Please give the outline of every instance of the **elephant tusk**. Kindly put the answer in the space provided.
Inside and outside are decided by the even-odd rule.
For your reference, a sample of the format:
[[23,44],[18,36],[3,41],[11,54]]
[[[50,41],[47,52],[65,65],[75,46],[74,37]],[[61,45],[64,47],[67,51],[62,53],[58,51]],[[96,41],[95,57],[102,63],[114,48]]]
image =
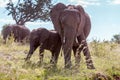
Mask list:
[[63,43],[67,42],[65,40],[65,35],[63,38]]
[[78,43],[78,39],[76,38],[75,42],[76,40],[76,43]]

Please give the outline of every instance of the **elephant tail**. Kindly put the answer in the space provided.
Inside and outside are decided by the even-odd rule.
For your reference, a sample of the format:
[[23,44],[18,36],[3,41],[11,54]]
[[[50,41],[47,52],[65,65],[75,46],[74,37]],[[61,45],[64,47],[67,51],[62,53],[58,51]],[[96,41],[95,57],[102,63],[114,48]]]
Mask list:
[[76,46],[80,45],[79,44],[78,38],[76,37],[75,36],[74,44],[72,45]]

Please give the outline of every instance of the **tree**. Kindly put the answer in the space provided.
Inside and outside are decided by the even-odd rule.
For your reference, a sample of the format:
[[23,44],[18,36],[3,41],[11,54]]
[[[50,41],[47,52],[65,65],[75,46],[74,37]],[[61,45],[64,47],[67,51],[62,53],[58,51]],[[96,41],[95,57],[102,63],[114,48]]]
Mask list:
[[112,41],[117,43],[120,44],[120,34],[116,34],[112,36],[114,37],[111,39]]
[[26,23],[24,22],[32,21],[32,22],[37,20],[46,21],[50,20],[49,15],[50,8],[52,7],[51,0],[18,0],[17,4],[13,3],[12,0],[9,0],[9,4],[8,2],[6,9],[8,10],[8,15],[12,15],[12,18],[15,20],[16,24],[23,25]]

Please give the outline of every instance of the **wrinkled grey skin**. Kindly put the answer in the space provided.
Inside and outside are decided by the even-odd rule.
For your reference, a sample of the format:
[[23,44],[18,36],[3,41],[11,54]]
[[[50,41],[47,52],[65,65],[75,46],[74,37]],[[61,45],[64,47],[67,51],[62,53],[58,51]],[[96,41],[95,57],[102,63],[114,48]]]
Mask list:
[[[79,65],[80,59],[80,53],[82,49],[83,51],[83,52],[86,57],[87,68],[92,69],[94,69],[94,67],[91,57],[88,47],[86,40],[86,39],[90,32],[91,26],[91,24],[90,19],[88,15],[84,10],[82,7],[83,6],[77,5],[79,6],[69,5],[67,6],[61,3],[59,3],[54,6],[53,7],[50,12],[50,16],[54,26],[55,30],[59,33],[61,38],[63,51],[64,55],[65,63],[65,68],[70,68],[71,64],[71,51],[73,46],[77,46],[73,48],[73,49],[75,53],[76,61]],[[80,45],[82,44],[82,46],[78,46]],[[76,45],[77,44],[79,45]]]
[[40,46],[39,51],[39,57],[41,63],[43,60],[43,53],[45,49],[51,51],[52,55],[50,62],[56,65],[58,58],[61,47],[61,40],[59,34],[55,31],[51,30],[53,31],[50,31],[44,28],[37,28],[39,29],[35,29],[31,32],[30,37],[30,49],[28,54],[26,58],[25,57],[25,61],[29,61],[33,53],[37,48],[39,46]]
[[23,42],[24,39],[28,40],[26,39],[28,39],[30,34],[30,30],[26,27],[21,25],[8,25],[8,26],[4,28],[6,29],[4,29],[2,34],[3,36],[3,38],[6,44],[6,39],[10,36],[11,36],[12,33],[13,35],[15,43],[16,42]]

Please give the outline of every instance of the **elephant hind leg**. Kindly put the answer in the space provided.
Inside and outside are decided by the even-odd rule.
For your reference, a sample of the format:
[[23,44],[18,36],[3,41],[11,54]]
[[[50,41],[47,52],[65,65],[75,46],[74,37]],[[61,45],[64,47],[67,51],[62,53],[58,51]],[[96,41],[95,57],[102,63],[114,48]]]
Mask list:
[[50,52],[52,52],[52,56],[50,62],[51,63],[55,65],[56,66],[60,52],[61,46],[58,46],[56,50],[55,47],[53,51]]
[[95,69],[94,64],[93,66],[93,62],[91,58],[90,52],[88,48],[88,46],[86,40],[83,40],[82,43],[84,47],[83,48],[83,52],[85,57],[86,55],[86,60],[87,68],[90,69]]
[[42,63],[43,62],[44,52],[44,48],[40,47],[39,52],[39,61],[40,59],[39,63]]
[[76,66],[80,66],[81,54],[80,54],[83,48],[82,49],[82,45],[81,47],[79,46],[73,46],[73,50],[75,59],[75,64]]

